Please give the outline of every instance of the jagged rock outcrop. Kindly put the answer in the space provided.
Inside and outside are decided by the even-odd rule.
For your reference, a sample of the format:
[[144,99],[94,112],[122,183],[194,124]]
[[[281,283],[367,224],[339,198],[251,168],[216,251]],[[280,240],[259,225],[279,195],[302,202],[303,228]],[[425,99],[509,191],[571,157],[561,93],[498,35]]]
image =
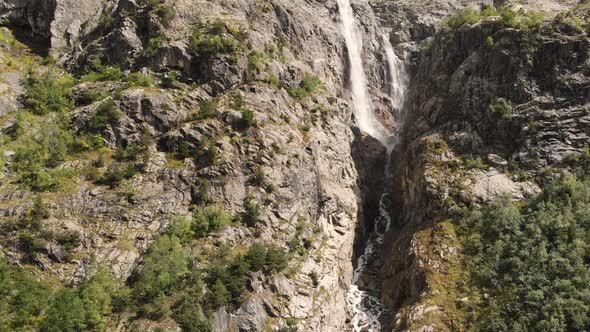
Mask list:
[[29,29],[34,33],[50,41],[51,51],[56,56],[62,55],[76,46],[82,39],[99,25],[104,18],[109,16],[116,2],[115,0],[17,0],[5,0],[0,3],[0,18],[4,18],[9,23]]
[[[404,142],[393,161],[394,192],[400,193],[394,203],[398,216],[398,226],[389,236],[386,262],[381,271],[384,302],[401,310],[393,326],[396,330],[427,330],[432,319],[442,319],[443,324],[434,329],[458,328],[453,307],[431,313],[429,318],[417,318],[413,313],[422,302],[439,305],[444,301],[460,301],[456,299],[441,299],[448,294],[438,278],[450,274],[448,270],[457,261],[460,245],[444,224],[446,204],[451,197],[468,202],[484,202],[507,193],[518,199],[539,191],[537,185],[527,181],[570,154],[580,153],[589,143],[587,120],[590,100],[589,93],[590,79],[587,75],[590,45],[585,34],[561,32],[558,36],[547,33],[549,29],[533,32],[524,29],[502,28],[498,23],[500,17],[491,17],[473,25],[465,25],[454,32],[438,34],[430,49],[423,51],[418,69],[410,84],[407,107],[410,116],[404,135]],[[442,243],[453,249],[450,254],[433,257],[432,251],[441,250]],[[497,106],[506,101],[511,104],[500,113]],[[520,171],[520,175],[507,173],[508,169]],[[474,166],[469,165],[470,160],[481,160]]]
[[10,23],[28,27],[35,33],[47,38],[51,37],[50,28],[55,16],[54,12],[56,4],[56,0],[4,0],[0,2],[0,17],[5,20],[8,20]]
[[[168,27],[154,23],[152,15],[133,1],[120,1],[113,7],[112,22],[94,30],[107,2],[76,2],[66,14],[67,1],[58,1],[49,32],[45,28],[38,33],[51,37],[52,50],[59,53],[58,63],[73,69],[93,70],[97,58],[103,66],[117,66],[125,70],[140,71],[155,78],[158,87],[129,87],[123,82],[104,80],[76,84],[72,98],[79,106],[68,113],[71,129],[80,134],[99,134],[109,148],[146,144],[148,148],[136,162],[86,159],[66,161],[59,167],[75,173],[97,164],[99,173],[115,174],[130,164],[142,170],[119,186],[101,185],[83,175],[72,178],[67,192],[44,196],[51,218],[44,221],[44,228],[75,234],[81,240],[65,254],[59,244],[51,242],[32,259],[33,264],[43,267],[43,275],[56,276],[66,283],[76,283],[88,276],[92,264],[109,265],[117,278],[126,279],[142,260],[142,256],[152,239],[165,231],[173,215],[192,216],[190,206],[203,197],[197,186],[205,181],[207,200],[237,215],[243,213],[246,197],[261,205],[260,222],[251,227],[233,226],[216,235],[205,247],[221,241],[231,246],[247,247],[255,243],[267,243],[286,248],[288,243],[306,242],[305,254],[297,255],[289,265],[290,275],[251,279],[248,300],[231,313],[220,308],[212,317],[214,331],[236,330],[251,331],[284,326],[287,319],[297,319],[300,330],[321,331],[338,331],[346,329],[347,308],[345,297],[352,275],[352,254],[357,222],[363,215],[360,194],[357,190],[358,172],[353,159],[352,144],[356,137],[351,130],[352,112],[341,91],[344,80],[343,44],[339,30],[335,3],[277,2],[264,11],[257,2],[230,7],[207,1],[174,1],[174,18]],[[189,48],[194,23],[211,22],[216,18],[225,21],[230,29],[236,21],[247,31],[245,45],[234,57],[223,55],[205,60]],[[0,206],[0,214],[7,220],[16,220],[31,208],[34,195],[13,181],[2,185],[0,191],[11,204]],[[320,90],[305,98],[293,98],[284,88],[299,85],[307,76],[318,76],[322,83]],[[4,255],[14,261],[24,258],[17,241],[7,239],[2,245]],[[112,99],[109,114],[117,114],[96,126],[96,110]],[[261,68],[248,68],[250,49],[265,52]],[[204,119],[197,118],[200,109],[206,101],[215,101],[217,105],[212,115]],[[176,160],[180,145],[191,153],[207,153],[208,162],[189,156]],[[145,51],[156,33],[167,41],[152,52]],[[163,83],[170,70],[179,71],[179,80],[165,88]],[[243,109],[252,110],[254,122],[244,126]],[[121,14],[128,8],[140,8],[136,16]],[[272,76],[284,84],[271,84],[263,82]],[[156,327],[161,323],[147,321],[146,328]],[[127,329],[129,322],[121,321],[121,329]],[[319,276],[313,283],[310,279],[311,274]],[[8,169],[7,176],[13,179],[14,174]]]

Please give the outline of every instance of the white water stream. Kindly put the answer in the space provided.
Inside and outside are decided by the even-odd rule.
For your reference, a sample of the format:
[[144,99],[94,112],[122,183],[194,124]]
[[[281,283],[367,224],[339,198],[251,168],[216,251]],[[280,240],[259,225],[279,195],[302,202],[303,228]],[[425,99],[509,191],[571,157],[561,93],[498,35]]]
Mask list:
[[351,6],[349,0],[337,0],[339,10],[342,23],[341,26],[343,32],[347,47],[349,61],[350,79],[350,85],[352,97],[354,114],[359,128],[386,145],[391,134],[387,128],[378,120],[373,111],[373,107],[367,85],[367,81],[362,59],[362,49],[363,45],[362,34],[355,21],[354,14]]
[[[375,221],[375,227],[365,247],[363,254],[358,257],[353,275],[353,282],[347,294],[347,301],[353,315],[351,322],[352,328],[354,332],[369,331],[382,331],[381,320],[383,315],[387,313],[387,309],[380,301],[378,297],[379,289],[369,290],[361,290],[357,285],[359,279],[367,273],[376,273],[376,271],[369,272],[368,270],[371,258],[382,249],[383,242],[385,233],[389,230],[391,223],[391,218],[388,211],[388,194],[382,194],[379,205],[379,214]],[[364,279],[375,281],[375,274]]]
[[[357,259],[352,282],[347,295],[347,301],[352,314],[351,324],[354,332],[382,331],[382,318],[388,311],[379,299],[380,291],[374,269],[370,268],[371,260],[375,254],[381,252],[385,234],[391,226],[391,217],[388,212],[389,202],[389,195],[385,192],[381,197],[379,204],[379,214],[375,220],[372,232],[366,244],[363,254]],[[387,164],[385,168],[386,172],[389,168],[390,155],[398,141],[397,133],[392,133],[379,121],[374,113],[362,59],[362,35],[355,21],[354,14],[349,0],[337,0],[339,10],[342,23],[342,29],[347,46],[350,70],[350,85],[355,116],[359,128],[366,133],[377,139],[387,147]],[[387,60],[386,91],[391,99],[391,106],[399,128],[404,120],[402,112],[406,85],[406,77],[403,63],[396,55],[387,35],[383,35],[383,48]],[[370,283],[367,288],[360,289],[358,285],[361,278],[365,284]]]
[[387,34],[382,35],[383,44],[388,66],[388,71],[386,76],[387,92],[390,98],[392,109],[393,109],[398,129],[402,125],[405,120],[403,112],[402,112],[404,104],[407,84],[407,77],[403,61],[396,55],[390,42]]

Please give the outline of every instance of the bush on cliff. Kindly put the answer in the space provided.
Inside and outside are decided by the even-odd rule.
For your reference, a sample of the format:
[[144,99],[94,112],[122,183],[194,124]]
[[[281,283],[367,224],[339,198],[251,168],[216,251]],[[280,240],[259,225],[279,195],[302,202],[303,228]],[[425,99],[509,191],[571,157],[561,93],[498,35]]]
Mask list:
[[197,237],[204,237],[212,232],[221,230],[224,227],[231,223],[232,218],[233,217],[220,207],[216,206],[207,206],[197,210],[193,218],[193,224],[192,228],[194,233]]
[[73,106],[70,100],[70,95],[74,82],[72,77],[68,75],[60,75],[55,71],[49,71],[42,74],[31,72],[23,83],[27,91],[25,101],[25,106],[30,109],[33,114],[38,115],[44,115],[53,112],[65,112]]
[[138,304],[149,303],[160,296],[170,295],[180,284],[181,279],[188,274],[188,258],[182,247],[179,239],[174,236],[164,235],[157,238],[150,246],[144,258],[141,268],[135,271],[132,284],[133,290],[133,295]]
[[298,86],[288,87],[287,92],[294,98],[298,100],[303,100],[313,94],[322,87],[322,82],[317,76],[309,75],[302,80]]
[[208,23],[203,23],[196,26],[189,41],[189,50],[205,58],[213,58],[222,55],[232,55],[245,48],[246,33],[226,25],[222,20],[216,20]]
[[539,28],[544,16],[541,12],[519,10],[515,10],[509,6],[504,6],[499,9],[489,5],[484,5],[480,11],[467,8],[460,11],[456,14],[445,19],[442,23],[442,30],[446,33],[456,33],[464,24],[472,25],[486,18],[496,16],[500,18],[496,23],[499,28],[517,28],[527,30],[531,30]]
[[90,131],[99,133],[105,130],[111,125],[113,125],[119,121],[123,115],[117,106],[116,102],[111,98],[101,103],[96,109],[90,118],[88,123],[88,127]]
[[482,209],[470,213],[463,226],[466,250],[473,280],[480,293],[490,294],[490,299],[481,302],[474,326],[483,331],[558,331],[589,330],[590,318],[587,314],[590,310],[590,219],[590,176],[579,177],[567,175],[547,185],[542,194],[521,204],[502,199]]
[[76,288],[62,288],[52,292],[50,282],[38,281],[20,268],[15,267],[0,258],[0,331],[33,331],[37,330],[50,331],[59,331],[104,330],[107,317],[112,313],[112,302],[114,295],[118,289],[111,275],[102,270]]

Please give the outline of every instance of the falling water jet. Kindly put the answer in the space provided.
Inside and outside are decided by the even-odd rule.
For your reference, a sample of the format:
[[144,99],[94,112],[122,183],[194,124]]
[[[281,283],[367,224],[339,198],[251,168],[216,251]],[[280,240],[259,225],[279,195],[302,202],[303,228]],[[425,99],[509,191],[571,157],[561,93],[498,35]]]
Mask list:
[[391,135],[390,131],[378,120],[373,111],[373,107],[367,85],[367,81],[362,59],[362,34],[359,30],[356,24],[353,11],[351,6],[349,0],[337,0],[339,10],[342,23],[342,28],[347,47],[350,67],[350,86],[352,97],[354,114],[359,128],[385,145],[388,139]]
[[390,98],[392,107],[396,113],[398,125],[399,128],[404,120],[402,110],[405,99],[406,76],[403,63],[395,53],[386,33],[382,35],[384,49],[388,66],[388,71],[386,77],[387,92]]
[[384,51],[387,61],[387,68],[388,70],[385,76],[387,92],[390,98],[392,107],[395,117],[396,125],[396,129],[385,144],[387,149],[386,158],[386,176],[388,173],[391,159],[391,155],[395,147],[399,143],[400,137],[400,129],[403,125],[405,121],[405,115],[403,112],[407,82],[407,76],[405,71],[404,64],[400,58],[395,53],[389,39],[387,34],[382,35]]

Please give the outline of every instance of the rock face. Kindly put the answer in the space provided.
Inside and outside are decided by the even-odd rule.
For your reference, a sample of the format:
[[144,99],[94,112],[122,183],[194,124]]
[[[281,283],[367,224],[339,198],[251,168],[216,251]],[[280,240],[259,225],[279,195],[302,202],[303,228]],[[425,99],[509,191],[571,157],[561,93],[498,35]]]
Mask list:
[[[146,144],[147,150],[136,164],[143,171],[115,188],[95,183],[79,175],[71,180],[72,189],[54,196],[43,196],[51,216],[43,227],[59,232],[74,232],[80,236],[79,245],[66,251],[52,242],[32,260],[43,269],[42,275],[55,276],[65,283],[76,283],[86,278],[93,264],[109,266],[116,277],[125,280],[138,265],[153,238],[164,232],[174,215],[192,216],[191,206],[207,195],[207,201],[237,215],[244,213],[246,198],[261,205],[260,222],[251,227],[233,226],[216,234],[212,241],[245,248],[255,243],[269,243],[287,251],[289,243],[307,248],[289,263],[289,278],[282,274],[270,278],[251,276],[247,301],[230,312],[220,308],[212,317],[214,331],[255,331],[285,326],[287,320],[297,320],[302,331],[340,331],[346,329],[347,310],[345,297],[352,275],[352,256],[357,224],[364,214],[362,200],[357,191],[359,176],[352,144],[358,135],[351,129],[352,111],[342,91],[345,69],[343,45],[337,21],[336,4],[280,1],[262,8],[260,3],[221,4],[217,2],[174,0],[174,19],[165,26],[137,1],[56,1],[53,11],[34,11],[36,16],[53,15],[44,25],[21,22],[39,34],[49,38],[59,64],[76,72],[92,69],[96,63],[151,75],[157,82],[155,87],[129,87],[122,82],[106,81],[80,83],[74,87],[72,97],[79,106],[69,112],[71,130],[79,133],[98,132],[106,146],[112,148]],[[234,21],[247,31],[242,50],[233,58],[225,54],[207,59],[189,49],[190,39],[195,23],[212,22],[216,17],[233,29]],[[17,220],[31,208],[34,194],[15,183],[4,182],[0,187],[3,200],[11,203],[0,206],[3,221]],[[318,76],[323,85],[309,97],[294,99],[285,88],[299,86],[304,78]],[[110,102],[119,115],[98,127],[93,124],[93,116]],[[7,239],[2,244],[3,251],[15,261],[24,257],[17,244]],[[92,164],[92,160],[69,160],[59,167],[76,172]],[[15,24],[34,9],[24,6],[20,12],[4,3],[6,11]],[[211,115],[204,119],[198,118],[200,110],[207,101],[217,103]],[[99,172],[115,172],[126,165],[122,160],[99,167]],[[251,49],[264,52],[261,68],[252,68]],[[180,147],[205,156],[180,158],[175,157]],[[255,124],[244,125],[246,109],[252,111]],[[150,50],[150,42],[156,35],[166,42]],[[198,191],[200,183],[207,183],[206,194]],[[170,72],[177,73],[176,81],[166,79]],[[100,18],[113,14],[108,25]],[[128,329],[131,323],[123,320],[121,329]],[[90,103],[84,96],[99,94]],[[278,84],[264,83],[271,78],[278,79]],[[310,281],[311,274],[319,276],[314,282]],[[158,322],[145,322],[155,328]],[[13,179],[15,174],[9,171],[7,177]]]
[[26,26],[30,28],[35,33],[47,38],[51,37],[50,28],[54,18],[54,11],[56,4],[56,0],[5,0],[0,2],[0,17],[14,24]]
[[[60,66],[76,74],[120,68],[116,77],[76,84],[71,96],[77,106],[68,112],[70,130],[81,135],[98,135],[102,145],[113,150],[145,145],[134,165],[142,171],[111,187],[93,180],[82,172],[100,161],[92,156],[64,161],[58,168],[76,174],[62,193],[44,196],[51,216],[43,221],[43,227],[57,233],[75,234],[74,249],[49,241],[33,260],[42,276],[76,284],[88,276],[92,264],[108,265],[116,277],[125,281],[139,264],[152,239],[166,231],[172,218],[179,215],[192,218],[195,205],[206,201],[239,216],[251,200],[261,206],[260,220],[254,225],[234,225],[215,233],[206,245],[213,247],[222,242],[240,250],[256,243],[270,243],[286,250],[304,243],[303,255],[293,249],[287,272],[271,276],[253,272],[248,279],[246,300],[236,308],[217,308],[211,318],[213,331],[255,331],[288,328],[304,331],[343,331],[349,329],[346,294],[352,278],[352,263],[370,233],[382,191],[390,193],[395,224],[386,236],[385,251],[378,261],[381,301],[398,314],[389,325],[395,330],[438,331],[434,321],[450,322],[444,303],[422,303],[440,290],[431,274],[446,274],[445,263],[452,262],[461,250],[455,233],[441,218],[444,200],[452,196],[482,204],[507,193],[517,200],[540,190],[529,178],[571,154],[580,152],[590,141],[590,80],[588,68],[590,45],[586,37],[564,33],[559,38],[537,32],[533,41],[525,30],[498,27],[496,17],[461,27],[453,36],[436,33],[443,18],[464,7],[477,7],[481,1],[374,1],[353,3],[364,34],[364,62],[375,107],[384,123],[400,125],[402,142],[393,153],[388,177],[384,177],[385,147],[356,129],[347,90],[346,50],[340,29],[336,2],[299,0],[241,1],[169,0],[156,3],[174,10],[158,13],[140,0],[0,0],[0,17],[48,39]],[[18,183],[10,167],[15,151],[2,149],[1,159],[9,165],[1,174],[0,195],[0,223],[20,220],[31,208],[35,194]],[[389,106],[383,38],[390,40],[411,74],[404,116],[394,119]],[[27,73],[12,68],[0,74],[0,127],[3,136],[13,126],[24,90],[19,81]],[[205,26],[219,34],[207,47],[228,39],[234,52],[199,50],[198,29]],[[12,237],[1,237],[3,256],[15,262],[26,257]],[[570,6],[570,1],[529,1],[529,5],[555,10]],[[126,161],[111,160],[96,167],[100,173],[115,173],[126,165]],[[113,117],[96,126],[96,111],[111,102]],[[180,329],[178,323],[170,322],[145,322],[145,329]],[[305,90],[310,76],[323,82],[314,92]],[[130,331],[135,325],[122,316],[117,329]],[[507,112],[495,112],[493,106],[511,103]],[[146,74],[154,82],[137,82]],[[507,172],[517,168],[527,175]],[[2,68],[9,67],[1,56]]]
[[35,34],[50,40],[51,50],[56,56],[61,55],[75,46],[88,34],[97,27],[101,20],[108,16],[117,0],[6,0],[0,2],[0,18],[6,19],[10,23],[28,28]]
[[[436,35],[431,48],[421,53],[419,64],[410,84],[407,108],[410,115],[404,134],[404,143],[393,156],[393,192],[399,194],[393,208],[398,217],[398,226],[389,236],[385,263],[381,271],[383,301],[401,312],[393,326],[397,330],[429,330],[431,320],[438,319],[453,321],[451,307],[445,312],[432,312],[428,318],[418,318],[413,314],[423,302],[441,304],[436,302],[445,286],[437,284],[437,276],[448,274],[446,268],[457,254],[457,247],[446,255],[433,258],[428,252],[441,249],[441,242],[450,248],[459,245],[453,235],[437,228],[445,217],[444,202],[451,196],[469,202],[485,202],[508,193],[516,200],[540,191],[537,185],[506,171],[518,169],[528,178],[533,178],[568,155],[580,153],[590,142],[588,124],[590,78],[587,73],[590,44],[584,35],[564,32],[557,38],[542,31],[533,33],[518,29],[498,27],[497,18],[490,18],[476,24],[462,26],[456,33]],[[504,113],[495,112],[496,104],[511,101]],[[436,328],[457,328],[452,322]],[[486,40],[493,40],[493,44],[486,46]]]

